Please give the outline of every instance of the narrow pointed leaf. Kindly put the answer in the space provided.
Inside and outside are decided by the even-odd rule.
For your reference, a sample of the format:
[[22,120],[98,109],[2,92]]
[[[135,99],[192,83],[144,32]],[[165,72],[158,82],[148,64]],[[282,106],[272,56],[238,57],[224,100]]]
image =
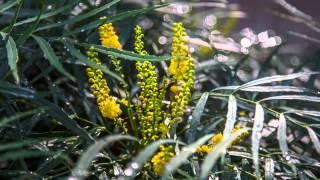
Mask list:
[[196,105],[195,109],[194,109],[192,114],[192,118],[190,122],[190,126],[187,132],[188,143],[192,143],[196,137],[196,132],[198,127],[200,123],[200,119],[204,110],[209,94],[210,93],[206,92],[205,93],[204,92]]
[[255,92],[299,92],[297,93],[309,92],[316,93],[309,89],[300,87],[290,86],[254,86],[241,89],[238,88],[241,86],[227,86],[223,87],[219,87],[213,90],[213,91],[224,90],[234,90],[238,89],[242,91]]
[[[18,73],[17,64],[19,59],[18,55],[18,51],[16,47],[16,43],[15,42],[11,36],[9,36],[7,41],[6,42],[5,46],[6,46],[8,60],[8,64],[15,80],[18,85],[19,82],[19,78],[20,80]],[[5,40],[8,34],[1,32],[0,33],[1,35],[3,40]]]
[[9,1],[5,3],[0,5],[0,13],[4,12],[14,6],[18,3],[18,0],[12,0],[10,1]]
[[265,98],[261,100],[260,101],[260,102],[264,101],[273,100],[296,100],[307,101],[316,102],[320,102],[320,97],[313,96],[297,95],[279,95],[281,96],[276,96]]
[[223,140],[225,140],[229,138],[232,132],[232,130],[236,121],[237,109],[237,105],[236,98],[232,95],[230,95],[229,98],[228,103],[228,107],[227,118],[224,131],[223,132]]
[[286,120],[284,114],[281,113],[279,119],[279,124],[277,134],[277,140],[278,138],[280,148],[284,157],[285,156],[288,154],[287,135],[286,134]]
[[286,75],[278,75],[262,78],[252,81],[249,82],[242,85],[238,88],[238,90],[246,88],[253,86],[275,82],[289,80],[304,76],[309,75],[318,74],[318,72],[299,72],[301,73],[297,73]]
[[53,49],[51,48],[49,43],[42,38],[38,36],[33,36],[34,38],[37,42],[44,54],[47,59],[49,60],[50,64],[63,74],[70,79],[70,80],[75,81],[75,79],[72,75],[67,72],[61,63],[59,59],[56,55]]
[[252,143],[252,151],[253,161],[255,168],[256,174],[259,178],[260,175],[259,166],[259,148],[260,144],[261,134],[263,128],[264,118],[264,111],[262,106],[258,103],[256,105],[254,121],[252,135],[251,139]]
[[307,127],[308,132],[311,140],[312,141],[315,148],[318,154],[320,154],[320,143],[319,139],[317,135],[314,131],[314,130],[309,127]]

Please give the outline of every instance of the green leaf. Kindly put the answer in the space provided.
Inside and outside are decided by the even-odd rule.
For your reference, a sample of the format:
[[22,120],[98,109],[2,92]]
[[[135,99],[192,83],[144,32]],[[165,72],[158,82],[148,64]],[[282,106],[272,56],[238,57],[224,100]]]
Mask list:
[[158,5],[150,7],[140,9],[129,11],[123,12],[107,18],[108,19],[102,19],[96,20],[88,24],[83,26],[76,29],[72,32],[69,34],[72,34],[86,31],[91,29],[95,29],[99,26],[105,23],[112,22],[113,22],[130,17],[133,17],[147,12],[155,9],[167,6],[169,4],[164,4],[162,5]]
[[259,178],[260,177],[259,164],[259,148],[260,144],[261,134],[263,128],[264,118],[264,110],[262,106],[258,103],[256,105],[254,121],[252,134],[251,139],[252,147],[251,145],[253,159],[253,163],[255,167],[256,176]]
[[0,5],[0,13],[1,13],[9,9],[14,6],[18,3],[18,0],[13,0],[9,1],[5,3]]
[[71,44],[65,41],[64,42],[64,43],[67,48],[71,54],[71,55],[75,57],[82,62],[87,65],[93,68],[98,69],[99,69],[108,75],[117,80],[121,82],[126,84],[126,82],[119,76],[111,71],[104,65],[100,65],[95,63],[89,59],[84,55],[77,49]]
[[107,48],[103,46],[84,43],[77,44],[86,48],[94,47],[96,51],[106,55],[110,55],[121,58],[129,60],[138,61],[148,61],[155,62],[159,61],[170,60],[170,56],[163,56],[145,55],[141,55],[130,51],[122,50],[111,48]]
[[80,180],[86,177],[87,174],[87,170],[92,162],[97,156],[100,151],[106,146],[116,141],[123,140],[132,140],[137,141],[137,139],[131,136],[125,135],[110,135],[96,142],[87,149],[82,155],[78,161],[76,166],[73,170],[72,172],[72,176]]
[[287,124],[286,126],[286,121],[285,117],[283,113],[282,112],[279,116],[279,124],[277,132],[277,140],[278,138],[280,148],[284,157],[288,155],[288,150],[287,139],[286,130]]
[[232,130],[236,121],[237,111],[237,103],[236,98],[232,95],[229,96],[228,105],[227,119],[226,121],[225,128],[223,132],[223,140],[225,140],[229,138],[231,136]]
[[190,121],[190,126],[187,132],[188,143],[192,143],[196,137],[196,133],[197,129],[200,124],[200,119],[204,110],[209,94],[210,93],[206,92],[205,93],[204,92],[196,105],[195,109],[193,111],[192,115],[192,119]]
[[197,148],[205,143],[211,138],[213,137],[213,134],[209,134],[202,137],[195,142],[187,146],[183,147],[182,151],[177,155],[171,159],[169,163],[166,165],[164,173],[162,177],[163,180],[168,178],[179,166],[186,162],[187,162],[189,157],[196,152]]
[[74,16],[73,18],[66,20],[62,22],[57,23],[44,26],[37,29],[36,31],[38,31],[55,28],[56,27],[67,25],[71,25],[72,24],[88,18],[93,16],[103,11],[104,11],[114,5],[121,1],[119,0],[114,0],[98,8],[94,8],[94,9],[84,14],[78,15],[79,16]]
[[56,55],[53,49],[51,48],[49,43],[42,38],[38,36],[34,36],[33,34],[33,38],[36,40],[44,54],[45,58],[47,58],[52,66],[53,66],[59,71],[71,80],[74,81],[75,81],[75,78],[65,70],[62,64],[61,64],[59,59]]
[[19,84],[20,79],[18,73],[17,64],[19,59],[18,54],[18,50],[17,50],[15,42],[12,37],[5,33],[1,32],[0,33],[2,37],[4,41],[5,40],[8,35],[8,39],[6,42],[6,47],[8,60],[8,64],[17,84]]
[[245,132],[249,130],[245,128],[244,128],[237,131],[231,135],[228,139],[226,139],[215,146],[211,152],[206,156],[202,163],[201,168],[200,179],[209,179],[207,178],[212,168],[213,167],[220,156],[224,155],[224,154],[229,146],[231,145],[233,141],[237,139],[237,137],[244,133]]
[[135,176],[137,171],[139,171],[151,156],[158,150],[159,146],[163,144],[174,143],[182,144],[184,143],[174,140],[167,139],[165,140],[158,140],[150,144],[140,152],[139,153],[130,164],[128,164],[124,174],[129,175],[125,178],[129,179],[133,179]]

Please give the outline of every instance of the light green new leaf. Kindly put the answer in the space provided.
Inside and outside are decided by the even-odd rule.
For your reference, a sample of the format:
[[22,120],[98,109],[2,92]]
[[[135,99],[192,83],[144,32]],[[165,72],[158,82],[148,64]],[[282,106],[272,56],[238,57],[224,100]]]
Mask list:
[[59,59],[56,55],[53,49],[51,48],[49,43],[42,38],[38,36],[34,36],[33,34],[33,37],[37,42],[44,54],[45,58],[47,58],[52,66],[54,67],[63,74],[70,79],[70,80],[75,81],[75,78],[65,70]]
[[97,141],[88,148],[82,155],[78,161],[76,167],[73,169],[72,174],[73,177],[80,180],[85,178],[87,174],[87,170],[92,162],[97,156],[100,151],[106,146],[114,142],[121,140],[132,140],[137,141],[137,139],[131,136],[125,135],[111,135]]
[[[8,64],[17,84],[19,83],[19,77],[18,73],[17,64],[19,59],[18,55],[18,51],[16,47],[16,43],[15,42],[11,36],[9,36],[7,41],[6,42],[5,46],[6,46],[8,60]],[[3,40],[5,40],[7,38],[7,34],[3,32],[0,32],[1,35]]]

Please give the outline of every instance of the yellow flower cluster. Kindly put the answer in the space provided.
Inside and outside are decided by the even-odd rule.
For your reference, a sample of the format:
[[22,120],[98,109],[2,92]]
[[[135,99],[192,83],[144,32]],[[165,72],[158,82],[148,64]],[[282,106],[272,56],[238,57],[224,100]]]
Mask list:
[[[207,145],[203,145],[197,148],[197,152],[201,154],[206,154],[212,151],[213,148],[223,140],[223,134],[220,132],[212,138],[210,143]],[[246,131],[236,138],[232,143],[233,144],[239,143],[241,141],[250,134],[248,133],[250,132]],[[232,133],[234,133],[241,129],[241,127],[239,126],[237,126],[232,129]]]
[[194,65],[193,60],[191,56],[188,51],[187,45],[187,41],[185,39],[186,33],[182,23],[175,23],[173,30],[173,41],[172,48],[173,50],[169,68],[169,72],[172,77],[175,84],[169,89],[175,94],[171,102],[171,111],[169,117],[171,120],[171,124],[182,121],[182,117],[185,109],[190,100],[191,96],[191,90],[193,86],[194,80]]
[[[90,67],[86,69],[87,75],[89,79],[90,86],[97,100],[97,102],[99,109],[102,114],[102,116],[108,118],[113,119],[119,117],[122,112],[120,108],[119,104],[116,103],[115,99],[111,96],[109,95],[110,91],[106,81],[103,77],[103,72],[99,69],[90,68]],[[94,51],[94,50],[93,46],[87,51],[87,54],[90,60],[91,60],[97,64],[101,64],[101,62],[98,57],[98,53]]]
[[105,47],[118,49],[122,49],[122,45],[120,44],[119,39],[116,33],[112,23],[107,23],[105,24],[104,24],[99,27],[99,31],[101,44]]
[[[158,139],[164,137],[165,133],[162,133],[163,129],[165,128],[162,122],[161,101],[159,98],[159,94],[158,85],[155,67],[151,62],[147,61],[136,61],[136,67],[138,71],[137,77],[139,78],[138,86],[141,88],[139,96],[139,101],[136,105],[138,115],[139,122],[141,126],[141,132],[143,144],[147,144],[147,143]],[[145,55],[148,53],[144,49],[143,34],[140,26],[136,26],[135,31],[135,41],[134,48],[135,46],[135,51],[141,55]]]
[[168,146],[166,147],[162,145],[160,147],[160,151],[155,155],[153,157],[151,161],[153,166],[153,170],[155,174],[159,176],[162,175],[166,164],[167,163],[174,157],[173,148],[172,146]]

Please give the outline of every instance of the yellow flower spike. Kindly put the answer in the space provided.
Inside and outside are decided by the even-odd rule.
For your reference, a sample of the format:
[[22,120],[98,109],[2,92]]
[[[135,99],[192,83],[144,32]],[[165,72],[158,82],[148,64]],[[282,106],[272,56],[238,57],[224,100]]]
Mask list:
[[[161,132],[168,129],[164,128],[161,107],[161,101],[158,86],[158,82],[156,74],[155,66],[151,62],[147,61],[137,61],[136,64],[136,68],[138,71],[137,77],[139,78],[138,86],[141,88],[140,93],[138,97],[141,102],[137,102],[136,107],[141,128],[143,140],[143,144],[145,145],[152,141],[154,141],[166,135],[166,132]],[[134,30],[135,32],[135,40],[134,47],[135,51],[141,55],[147,55],[148,53],[144,49],[143,35],[142,30],[140,26],[136,26]]]
[[[121,115],[122,112],[120,108],[119,104],[117,104],[114,98],[109,95],[110,91],[110,90],[105,79],[103,79],[103,72],[99,69],[87,68],[86,70],[89,80],[91,89],[97,100],[97,103],[102,116],[107,118],[112,119],[116,118]],[[98,64],[102,64],[101,63],[98,57],[98,53],[94,51],[94,47],[90,47],[87,53],[89,59]]]
[[160,151],[156,154],[155,154],[151,160],[151,162],[153,166],[153,170],[156,175],[161,176],[163,173],[166,163],[167,163],[174,157],[173,148],[172,146],[168,146],[166,147],[162,145],[160,147]]
[[98,28],[99,30],[101,44],[105,47],[118,49],[122,49],[122,46],[119,41],[119,38],[116,33],[112,23],[107,23],[102,25]]
[[[187,42],[185,39],[186,33],[182,23],[175,23],[173,30],[173,38],[171,59],[169,68],[169,72],[175,84],[172,86],[171,91],[173,91],[174,95],[171,101],[169,117],[170,119],[170,125],[171,125],[177,122],[181,122],[183,118],[184,112],[190,100],[191,96],[191,91],[193,87],[194,79],[194,65],[193,60],[191,56],[188,51]],[[178,92],[174,91],[178,89]]]

